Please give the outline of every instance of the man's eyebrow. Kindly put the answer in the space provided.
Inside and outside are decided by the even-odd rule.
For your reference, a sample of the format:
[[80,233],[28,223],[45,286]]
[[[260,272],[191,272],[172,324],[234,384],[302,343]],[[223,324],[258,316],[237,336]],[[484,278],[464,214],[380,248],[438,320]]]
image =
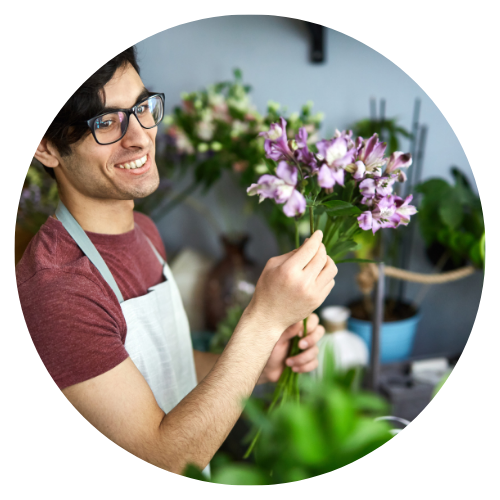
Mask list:
[[[134,104],[134,106],[138,104],[153,94],[145,87],[144,86],[141,92],[138,96]],[[124,108],[114,107],[105,107],[101,110],[100,114],[114,112]]]

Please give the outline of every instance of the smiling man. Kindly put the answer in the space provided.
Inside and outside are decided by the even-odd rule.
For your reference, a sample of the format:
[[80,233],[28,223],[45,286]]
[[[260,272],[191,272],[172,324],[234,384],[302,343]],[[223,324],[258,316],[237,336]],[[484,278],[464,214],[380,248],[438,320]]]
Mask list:
[[[178,291],[168,265],[160,236],[151,219],[134,211],[134,199],[147,196],[158,187],[159,177],[155,161],[156,128],[163,116],[164,96],[144,89],[133,47],[108,62],[81,86],[58,113],[34,155],[57,181],[61,202],[54,216],[49,218],[32,241],[17,268],[18,290],[26,322],[34,343],[48,371],[67,398],[87,420],[110,439],[137,456],[167,470],[180,473],[189,462],[205,468],[230,431],[242,410],[241,402],[250,395],[256,383],[277,380],[287,362],[297,372],[309,372],[317,366],[317,343],[324,331],[312,311],[320,305],[332,289],[337,268],[326,254],[319,230],[297,250],[269,260],[257,284],[255,293],[221,356],[193,351],[186,317]],[[302,353],[287,359],[290,338],[301,333],[301,319],[310,316],[308,334],[301,342]]]

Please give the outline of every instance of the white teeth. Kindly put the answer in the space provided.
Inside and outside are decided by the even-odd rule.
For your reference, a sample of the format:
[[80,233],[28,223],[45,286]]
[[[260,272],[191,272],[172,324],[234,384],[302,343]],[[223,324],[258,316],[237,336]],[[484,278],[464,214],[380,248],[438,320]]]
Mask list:
[[142,166],[146,163],[147,159],[147,155],[144,156],[144,157],[134,161],[129,162],[131,163],[126,163],[122,165],[118,165],[119,168],[132,169],[140,168]]

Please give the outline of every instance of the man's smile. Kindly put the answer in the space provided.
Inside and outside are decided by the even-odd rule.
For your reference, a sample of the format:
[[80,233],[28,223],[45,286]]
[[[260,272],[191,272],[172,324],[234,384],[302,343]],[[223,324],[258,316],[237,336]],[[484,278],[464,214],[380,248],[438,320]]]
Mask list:
[[137,159],[131,160],[127,162],[119,164],[115,164],[115,168],[118,168],[122,170],[127,173],[135,174],[136,175],[144,173],[149,170],[152,162],[151,157],[147,154]]

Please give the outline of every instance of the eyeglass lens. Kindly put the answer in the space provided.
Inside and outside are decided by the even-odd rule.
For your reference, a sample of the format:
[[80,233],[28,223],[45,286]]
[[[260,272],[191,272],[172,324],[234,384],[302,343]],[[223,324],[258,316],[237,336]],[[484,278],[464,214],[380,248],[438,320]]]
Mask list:
[[[94,130],[97,141],[102,144],[108,144],[116,141],[122,138],[125,134],[128,127],[128,118],[125,112],[119,111],[100,116],[94,123]],[[160,96],[152,96],[136,106],[136,115],[141,125],[146,129],[155,127],[161,121],[163,114],[163,104]]]

